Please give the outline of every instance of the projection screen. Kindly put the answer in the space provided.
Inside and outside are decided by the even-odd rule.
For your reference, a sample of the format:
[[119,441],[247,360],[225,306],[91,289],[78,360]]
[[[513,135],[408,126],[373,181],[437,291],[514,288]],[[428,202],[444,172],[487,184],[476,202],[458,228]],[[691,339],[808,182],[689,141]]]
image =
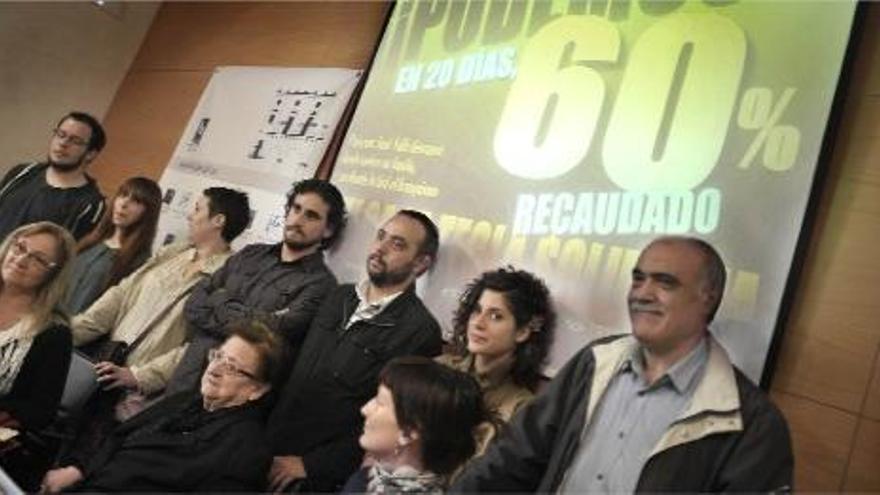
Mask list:
[[854,2],[565,0],[555,1],[399,1],[390,19],[363,94],[331,175],[346,195],[351,211],[350,229],[331,261],[341,281],[363,278],[366,253],[376,226],[400,206],[427,211],[440,227],[442,242],[439,264],[418,286],[421,294],[447,331],[463,284],[484,270],[508,264],[534,271],[548,282],[561,316],[547,373],[551,375],[580,347],[598,336],[629,331],[625,300],[632,269],[640,249],[651,239],[668,233],[700,236],[718,247],[729,268],[726,296],[712,329],[740,367],[756,382],[761,378],[805,214],[828,119],[854,17]]

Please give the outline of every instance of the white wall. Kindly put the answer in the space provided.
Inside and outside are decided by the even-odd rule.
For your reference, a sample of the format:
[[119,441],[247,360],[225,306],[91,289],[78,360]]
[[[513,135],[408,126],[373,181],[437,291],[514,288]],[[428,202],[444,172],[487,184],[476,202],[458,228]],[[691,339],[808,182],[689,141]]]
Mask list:
[[50,131],[60,116],[73,109],[82,110],[103,118],[132,62],[156,13],[159,3],[124,3],[108,1],[106,6],[100,7],[92,2],[0,2],[0,173],[19,162],[44,158]]

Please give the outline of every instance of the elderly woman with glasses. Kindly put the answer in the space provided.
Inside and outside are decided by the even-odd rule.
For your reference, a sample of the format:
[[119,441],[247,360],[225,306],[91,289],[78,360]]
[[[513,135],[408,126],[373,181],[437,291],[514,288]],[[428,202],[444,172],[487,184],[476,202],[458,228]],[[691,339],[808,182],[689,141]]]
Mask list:
[[75,241],[65,229],[51,222],[39,222],[16,228],[0,245],[0,344],[0,425],[23,429],[37,430],[45,426],[55,417],[64,386],[71,357],[72,341],[67,318],[58,308],[68,280],[71,262],[75,255]]
[[168,397],[118,426],[95,456],[85,459],[73,459],[70,465],[50,471],[44,479],[42,491],[55,492],[70,488],[91,492],[137,491],[143,492],[210,491],[260,491],[272,459],[264,438],[263,421],[268,403],[267,394],[284,374],[284,344],[265,325],[255,322],[234,324],[227,339],[221,347],[209,353],[209,362],[202,376],[199,395],[188,392]]

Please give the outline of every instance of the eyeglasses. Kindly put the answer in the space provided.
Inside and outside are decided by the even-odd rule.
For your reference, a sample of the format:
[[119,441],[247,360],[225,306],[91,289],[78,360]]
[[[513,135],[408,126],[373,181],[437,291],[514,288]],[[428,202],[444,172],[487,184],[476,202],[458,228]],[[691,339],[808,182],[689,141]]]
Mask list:
[[257,378],[253,373],[246,371],[231,361],[230,357],[221,350],[216,348],[209,350],[208,355],[209,362],[214,365],[218,369],[225,374],[230,374],[252,379],[256,380]]
[[53,131],[53,136],[62,141],[65,141],[74,145],[79,146],[84,146],[88,144],[88,140],[84,139],[83,138],[66,132],[56,127]]
[[54,269],[58,266],[58,263],[52,261],[47,258],[45,254],[37,251],[31,251],[23,240],[19,239],[12,244],[9,251],[16,257],[22,257],[36,261],[37,265],[48,271]]

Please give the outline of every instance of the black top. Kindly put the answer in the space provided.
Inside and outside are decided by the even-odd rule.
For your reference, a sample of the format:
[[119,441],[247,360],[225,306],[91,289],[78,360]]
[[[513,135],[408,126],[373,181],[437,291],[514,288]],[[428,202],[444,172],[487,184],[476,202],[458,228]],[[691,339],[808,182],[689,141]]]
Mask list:
[[72,338],[69,328],[60,324],[54,324],[35,337],[9,393],[0,399],[0,410],[7,412],[26,429],[37,430],[46,426],[55,418],[66,380],[72,353]]
[[87,183],[83,186],[71,188],[57,188],[48,184],[46,180],[47,164],[21,164],[10,170],[0,183],[0,240],[4,239],[10,232],[23,225],[39,221],[51,221],[68,229],[78,241],[93,229],[100,219],[104,210],[104,198],[92,178],[86,175]]
[[254,491],[262,490],[271,462],[271,455],[263,439],[263,405],[260,401],[209,412],[202,407],[202,397],[197,394],[180,394],[165,399],[118,426],[93,458],[75,462],[86,477],[75,489],[90,492]]
[[229,324],[239,320],[258,319],[289,342],[291,347],[298,347],[302,342],[319,305],[336,285],[336,278],[326,266],[320,251],[291,262],[281,261],[281,248],[280,244],[252,244],[230,257],[223,266],[212,275],[195,286],[184,307],[184,314],[193,332],[193,337],[167,388],[167,394],[196,390],[209,349],[220,344],[227,336]]
[[339,287],[327,297],[314,319],[290,378],[269,421],[268,430],[275,455],[302,455],[308,476],[306,490],[337,490],[358,466],[363,455],[357,441],[364,426],[359,410],[376,392],[379,372],[391,358],[408,355],[435,356],[440,353],[442,345],[440,326],[417,296],[412,286],[394,300],[375,318],[356,322],[346,330],[344,325],[357,307],[359,300],[353,285],[347,284]]
[[369,480],[369,473],[368,475],[369,468],[363,467],[353,473],[346,482],[340,492],[342,494],[359,494],[366,493]]

